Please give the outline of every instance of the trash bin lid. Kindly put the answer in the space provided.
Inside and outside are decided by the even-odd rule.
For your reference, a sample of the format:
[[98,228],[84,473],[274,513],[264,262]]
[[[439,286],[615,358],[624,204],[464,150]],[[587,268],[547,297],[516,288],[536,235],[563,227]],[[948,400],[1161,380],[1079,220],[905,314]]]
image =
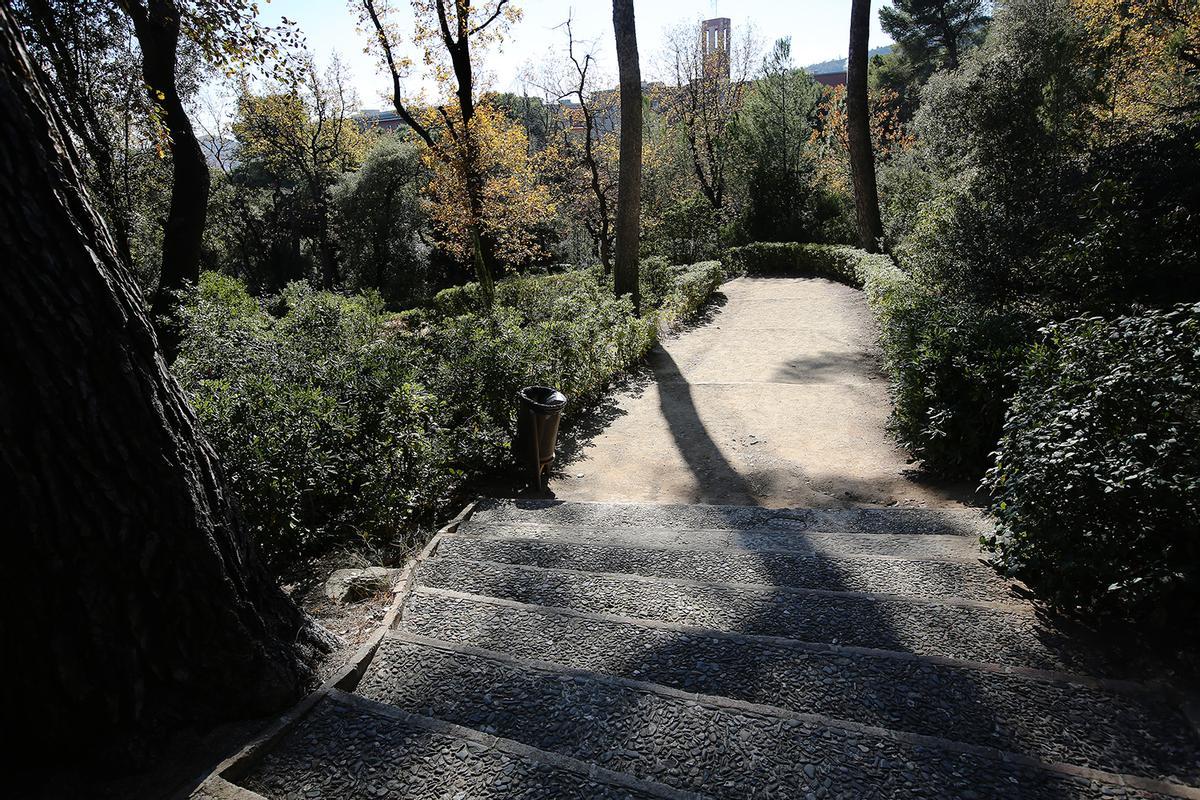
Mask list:
[[518,393],[519,400],[537,411],[546,412],[552,412],[559,411],[566,405],[567,399],[563,393],[551,387],[537,386],[528,386],[521,389]]

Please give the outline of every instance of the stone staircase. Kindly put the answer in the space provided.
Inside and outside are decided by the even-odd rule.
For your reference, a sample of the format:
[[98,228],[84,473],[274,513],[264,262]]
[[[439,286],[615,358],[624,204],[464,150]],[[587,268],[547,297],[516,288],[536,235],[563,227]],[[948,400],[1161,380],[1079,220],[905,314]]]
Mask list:
[[389,797],[416,798],[983,798],[1200,797],[1200,732],[1168,690],[1135,682],[1137,667],[1036,613],[1016,590],[977,559],[980,522],[973,512],[908,509],[774,510],[742,507],[483,501],[455,532],[440,534],[416,569],[396,623],[381,640],[352,693],[331,689],[228,782],[218,778],[205,785],[206,797],[327,798]]

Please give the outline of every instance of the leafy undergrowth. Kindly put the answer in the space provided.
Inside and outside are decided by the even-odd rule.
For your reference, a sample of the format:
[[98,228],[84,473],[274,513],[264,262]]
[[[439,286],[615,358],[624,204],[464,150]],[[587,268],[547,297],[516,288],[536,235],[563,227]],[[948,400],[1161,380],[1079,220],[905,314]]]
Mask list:
[[987,543],[1001,565],[1033,588],[1053,607],[1091,617],[1137,620],[1151,628],[1196,637],[1194,622],[1200,610],[1200,305],[1184,305],[1117,318],[1081,317],[1046,328],[1020,374],[1019,388],[1009,407],[995,462],[985,481],[993,497],[998,531]]
[[368,553],[376,562],[395,563],[428,538],[436,522],[461,502],[469,483],[508,469],[517,389],[530,384],[554,385],[569,396],[568,417],[592,408],[616,379],[642,360],[661,332],[693,318],[724,278],[719,261],[688,266],[646,265],[644,314],[636,316],[628,299],[615,297],[597,269],[499,281],[495,308],[481,312],[474,284],[441,292],[431,307],[397,314],[386,313],[377,295],[341,295],[294,283],[278,296],[259,302],[236,279],[207,272],[182,309],[185,337],[174,371],[189,394],[205,434],[213,444],[259,548],[278,575],[290,573],[340,545]]

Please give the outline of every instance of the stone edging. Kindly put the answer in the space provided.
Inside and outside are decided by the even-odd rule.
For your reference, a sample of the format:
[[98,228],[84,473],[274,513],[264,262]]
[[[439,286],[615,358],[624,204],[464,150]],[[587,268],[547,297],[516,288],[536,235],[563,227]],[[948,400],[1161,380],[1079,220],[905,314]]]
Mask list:
[[233,755],[222,761],[199,781],[186,787],[174,795],[171,800],[188,800],[197,789],[207,784],[219,789],[221,783],[233,783],[248,774],[275,745],[291,730],[322,700],[352,691],[360,681],[368,665],[385,636],[399,621],[406,601],[414,586],[417,567],[434,552],[441,536],[455,531],[460,524],[471,516],[481,499],[475,497],[456,516],[440,528],[420,552],[405,565],[393,590],[393,601],[378,628],[356,652],[350,661],[315,690],[286,711]]

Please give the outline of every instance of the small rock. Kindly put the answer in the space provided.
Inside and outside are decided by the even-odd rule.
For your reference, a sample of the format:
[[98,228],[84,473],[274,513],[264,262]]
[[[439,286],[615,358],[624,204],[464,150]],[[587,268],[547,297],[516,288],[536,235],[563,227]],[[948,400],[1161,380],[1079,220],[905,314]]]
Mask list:
[[375,566],[374,567],[342,569],[334,571],[326,582],[324,588],[326,596],[331,600],[340,604],[353,602],[363,599],[379,592],[390,590],[401,570]]

